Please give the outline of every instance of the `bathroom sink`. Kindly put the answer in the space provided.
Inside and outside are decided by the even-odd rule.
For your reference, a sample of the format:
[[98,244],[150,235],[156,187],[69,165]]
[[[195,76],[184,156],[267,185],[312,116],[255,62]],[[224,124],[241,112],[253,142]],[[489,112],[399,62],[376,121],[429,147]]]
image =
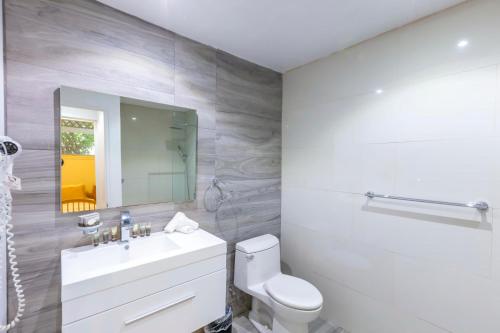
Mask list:
[[126,269],[128,266],[139,265],[143,262],[146,262],[164,257],[170,252],[180,249],[180,246],[165,235],[158,233],[150,237],[144,238],[132,239],[127,249],[125,244],[114,243],[110,244],[104,244],[97,247],[88,246],[62,251],[63,280],[72,281],[85,279],[92,276],[100,275],[119,270]]
[[92,245],[64,250],[61,253],[61,300],[64,301],[73,299],[134,281],[139,280],[181,267],[226,254],[226,242],[203,230],[200,229],[190,234],[174,233],[168,234],[161,232],[152,234],[148,237],[130,239],[129,245],[117,242],[102,244],[96,247]]

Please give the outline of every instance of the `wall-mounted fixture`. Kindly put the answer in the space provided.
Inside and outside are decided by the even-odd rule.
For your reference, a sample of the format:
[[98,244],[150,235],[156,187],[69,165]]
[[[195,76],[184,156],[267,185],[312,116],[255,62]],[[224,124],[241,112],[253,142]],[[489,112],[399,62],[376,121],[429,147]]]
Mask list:
[[196,189],[197,154],[197,134],[198,122],[196,110],[67,87],[60,87],[60,108],[61,120],[60,124],[61,159],[65,160],[61,167],[61,213],[67,213],[144,204],[191,201],[195,199]]
[[480,211],[485,211],[489,209],[489,205],[487,202],[481,201],[474,202],[462,203],[443,201],[424,199],[403,197],[397,196],[378,194],[370,191],[365,193],[365,196],[371,199],[376,198],[398,200],[416,202],[432,204],[441,205],[460,207],[469,208],[474,208]]
[[78,224],[78,228],[86,235],[92,235],[98,233],[99,228],[102,226],[102,222],[100,220],[100,214],[96,212],[91,213],[82,215],[79,216],[80,220]]

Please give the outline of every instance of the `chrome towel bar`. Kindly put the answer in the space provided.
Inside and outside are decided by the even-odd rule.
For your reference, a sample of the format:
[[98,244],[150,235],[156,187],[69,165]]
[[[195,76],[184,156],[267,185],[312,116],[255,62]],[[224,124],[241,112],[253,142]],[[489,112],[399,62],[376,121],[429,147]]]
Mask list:
[[365,196],[371,199],[375,198],[379,198],[397,200],[416,202],[443,205],[470,208],[474,208],[480,211],[485,211],[489,209],[489,206],[487,202],[482,201],[466,203],[461,203],[451,202],[432,200],[413,198],[404,197],[387,195],[377,194],[370,191],[365,193]]

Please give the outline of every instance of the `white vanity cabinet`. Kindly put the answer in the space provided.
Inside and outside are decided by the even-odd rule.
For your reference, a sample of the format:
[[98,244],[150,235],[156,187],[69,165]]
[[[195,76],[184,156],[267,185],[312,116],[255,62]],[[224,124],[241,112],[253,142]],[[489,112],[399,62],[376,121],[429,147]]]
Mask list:
[[[116,333],[120,332],[133,333],[153,333],[157,332],[190,333],[224,315],[226,295],[226,242],[200,229],[195,235],[165,234],[154,234],[149,238],[131,241],[129,250],[125,250],[123,245],[115,244],[94,248],[89,247],[66,250],[61,253],[62,275],[62,333]],[[108,265],[100,265],[106,262],[102,257],[106,257],[112,262]],[[159,253],[150,253],[155,248],[160,249]],[[141,246],[149,248],[142,254]],[[141,254],[147,257],[141,258]],[[99,260],[96,256],[102,256]]]

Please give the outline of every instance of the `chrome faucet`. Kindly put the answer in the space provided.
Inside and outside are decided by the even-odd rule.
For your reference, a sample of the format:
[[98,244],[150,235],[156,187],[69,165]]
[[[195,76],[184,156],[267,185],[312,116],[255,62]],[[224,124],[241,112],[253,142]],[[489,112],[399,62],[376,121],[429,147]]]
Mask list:
[[128,249],[129,244],[128,246],[130,235],[129,229],[130,230],[132,226],[132,220],[129,211],[122,211],[121,213],[121,217],[120,228],[121,226],[120,233],[120,242],[125,243],[126,243],[126,249]]

